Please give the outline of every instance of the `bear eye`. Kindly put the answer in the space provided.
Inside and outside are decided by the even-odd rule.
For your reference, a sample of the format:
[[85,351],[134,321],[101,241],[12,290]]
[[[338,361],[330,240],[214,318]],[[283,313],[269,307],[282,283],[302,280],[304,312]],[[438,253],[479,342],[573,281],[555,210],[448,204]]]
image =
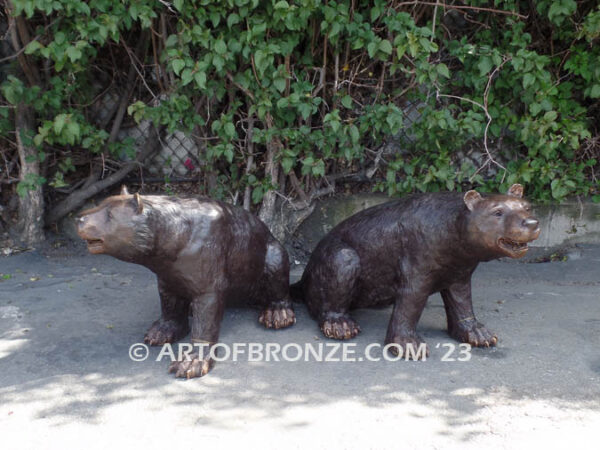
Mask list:
[[496,217],[501,217],[503,215],[503,211],[499,209],[498,209],[494,211],[493,214]]

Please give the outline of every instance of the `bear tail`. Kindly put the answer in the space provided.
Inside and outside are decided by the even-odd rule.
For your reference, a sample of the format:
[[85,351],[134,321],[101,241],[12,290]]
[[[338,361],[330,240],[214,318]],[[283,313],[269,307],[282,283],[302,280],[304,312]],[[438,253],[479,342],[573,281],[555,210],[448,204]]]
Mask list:
[[302,279],[297,282],[291,285],[290,286],[290,295],[291,297],[294,302],[303,303],[304,299],[303,280]]

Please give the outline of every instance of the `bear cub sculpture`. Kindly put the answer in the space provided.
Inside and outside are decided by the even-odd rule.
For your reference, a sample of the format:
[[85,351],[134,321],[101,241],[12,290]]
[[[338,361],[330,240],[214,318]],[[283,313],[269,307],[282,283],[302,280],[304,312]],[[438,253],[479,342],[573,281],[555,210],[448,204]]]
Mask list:
[[190,332],[189,315],[191,310],[191,341],[203,350],[189,358],[172,362],[168,370],[178,377],[190,378],[203,376],[210,371],[214,363],[210,356],[210,348],[217,343],[225,305],[231,301],[247,300],[263,307],[258,321],[268,328],[285,328],[296,322],[289,294],[289,262],[287,252],[259,219],[242,209],[212,199],[131,195],[124,186],[120,195],[108,197],[99,206],[83,212],[78,219],[78,235],[87,242],[89,252],[95,254],[108,254],[121,260],[146,266],[157,275],[162,316],[150,326],[144,341],[153,346],[178,341]]
[[419,348],[423,341],[415,330],[429,296],[440,291],[444,303],[449,334],[458,341],[481,347],[496,345],[498,338],[477,320],[473,311],[471,292],[471,276],[479,263],[502,257],[521,258],[527,251],[529,242],[538,238],[540,233],[538,220],[532,216],[530,204],[522,198],[523,186],[514,183],[505,195],[482,195],[473,190],[464,193],[438,193],[413,195],[364,210],[343,221],[321,240],[312,254],[301,280],[292,287],[292,296],[306,303],[311,316],[317,320],[324,335],[336,339],[351,339],[360,332],[359,325],[348,315],[351,309],[394,305],[385,340],[393,353],[416,356],[409,350]]

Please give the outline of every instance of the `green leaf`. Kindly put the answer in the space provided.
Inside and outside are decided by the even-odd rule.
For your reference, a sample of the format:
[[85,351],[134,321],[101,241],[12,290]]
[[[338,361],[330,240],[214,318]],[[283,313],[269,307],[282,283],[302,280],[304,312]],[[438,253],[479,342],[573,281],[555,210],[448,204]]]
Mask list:
[[329,123],[333,132],[336,133],[339,131],[341,125],[339,121],[335,120],[331,120]]
[[447,78],[450,78],[450,73],[448,68],[446,64],[442,63],[441,63],[436,66],[437,73]]
[[590,98],[600,98],[600,84],[593,84],[588,94]]
[[232,147],[228,146],[224,151],[223,154],[228,162],[231,164],[233,160],[234,154]]
[[284,173],[288,174],[295,164],[296,160],[296,159],[292,157],[285,157],[281,160],[281,164],[284,171]]
[[41,147],[42,143],[43,144],[45,136],[41,134],[37,134],[34,138],[33,140],[36,147]]
[[313,110],[313,106],[311,104],[303,103],[297,106],[297,107],[300,112],[303,119],[307,120],[310,115],[311,115]]
[[70,58],[71,62],[74,62],[82,58],[82,51],[77,48],[73,46],[71,46],[67,48],[66,53],[69,58]]
[[551,2],[551,5],[548,12],[548,18],[555,24],[559,25],[563,22],[565,18],[570,16],[576,11],[577,5],[575,0],[556,0]]
[[382,12],[381,8],[378,6],[373,6],[375,7],[371,8],[370,14],[371,22],[375,22],[378,19]]
[[54,41],[56,44],[60,45],[66,42],[66,36],[64,32],[60,31],[55,34]]
[[370,58],[374,58],[378,47],[376,42],[370,42],[367,46],[367,48],[368,54]]
[[198,71],[194,75],[194,79],[197,86],[201,89],[206,89],[206,85],[207,79],[206,73]]
[[2,88],[2,93],[6,99],[10,104],[15,105],[18,103],[18,96],[15,88],[9,84],[5,84]]
[[216,54],[214,54],[212,59],[212,63],[215,67],[216,70],[220,72],[223,68],[225,64],[225,61],[223,57]]
[[53,124],[53,126],[55,134],[60,135],[67,121],[68,117],[66,114],[60,114],[55,117]]
[[385,39],[380,42],[378,47],[380,51],[388,55],[392,54],[393,49],[392,45],[389,40]]
[[221,55],[223,55],[227,53],[227,46],[224,40],[220,39],[216,41],[214,47],[215,52]]
[[240,22],[240,18],[238,14],[234,13],[233,13],[228,16],[227,23],[228,28],[230,28],[231,30],[232,27]]
[[314,158],[312,156],[308,156],[302,160],[302,167],[301,171],[302,175],[306,175],[312,172],[312,166],[314,162]]
[[534,116],[536,116],[542,109],[542,105],[539,103],[533,103],[529,105],[529,107],[530,113]]
[[268,56],[265,52],[261,50],[257,50],[254,55],[256,68],[262,74],[263,74],[269,65]]
[[560,179],[554,179],[551,183],[551,187],[552,197],[557,200],[561,200],[562,199],[568,194],[568,190],[565,186],[561,181]]
[[342,105],[346,108],[349,109],[351,109],[353,105],[353,101],[351,96],[347,95],[345,95],[341,100]]
[[526,89],[534,84],[536,79],[534,75],[531,73],[525,73],[525,75],[523,77],[523,88]]
[[273,84],[277,90],[281,93],[285,90],[287,84],[287,80],[284,78],[278,77],[280,78],[274,78],[273,80]]
[[263,198],[264,194],[264,189],[262,185],[258,185],[253,188],[252,194],[252,198],[253,204],[257,204],[261,202]]
[[312,169],[312,173],[314,176],[323,177],[325,174],[325,165],[324,160],[320,159],[313,165]]
[[213,26],[215,28],[219,25],[221,18],[221,16],[219,12],[217,11],[212,11],[209,16]]
[[186,65],[185,61],[181,59],[176,59],[171,62],[171,63],[173,70],[177,76],[178,75],[179,75],[181,71]]
[[39,49],[44,48],[44,47],[39,41],[35,40],[30,42],[27,46],[25,50],[25,54],[29,55],[33,53]]
[[549,111],[545,113],[543,117],[545,121],[552,122],[556,120],[558,116],[557,112],[555,111]]
[[74,145],[80,138],[80,125],[76,122],[70,122],[66,125],[67,139],[69,143],[69,144]]
[[490,57],[484,56],[482,57],[481,57],[479,62],[477,65],[478,68],[481,76],[487,75],[492,69],[493,65],[493,63]]
[[184,86],[188,84],[193,80],[194,76],[193,72],[190,68],[185,68],[181,74],[182,85]]
[[349,127],[350,134],[353,144],[357,144],[358,143],[360,138],[360,134],[358,128],[354,125],[353,124],[349,126]]
[[224,130],[226,134],[229,138],[233,138],[236,137],[236,132],[234,124],[230,122],[227,122],[224,126]]

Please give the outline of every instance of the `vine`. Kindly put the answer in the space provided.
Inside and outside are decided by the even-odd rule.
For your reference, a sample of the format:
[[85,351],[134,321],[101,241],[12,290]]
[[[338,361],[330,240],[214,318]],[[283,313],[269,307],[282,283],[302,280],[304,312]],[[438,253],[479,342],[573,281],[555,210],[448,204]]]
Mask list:
[[[159,129],[191,135],[200,150],[194,178],[199,192],[226,199],[257,211],[269,223],[282,203],[296,209],[308,208],[316,198],[341,190],[377,189],[392,194],[478,187],[483,190],[499,190],[516,181],[527,184],[529,196],[539,202],[560,201],[571,195],[587,195],[600,201],[598,177],[600,72],[600,10],[595,1],[571,0],[529,2],[516,0],[454,2],[330,0],[229,0],[225,1],[101,0],[13,0],[2,17],[18,45],[0,55],[7,76],[1,80],[0,139],[4,163],[0,183],[14,187],[20,165],[11,163],[16,153],[15,107],[25,104],[32,114],[31,135],[22,135],[25,145],[34,147],[40,170],[17,183],[19,192],[43,185],[49,224],[61,218],[97,190],[91,186],[109,187],[104,181],[141,156],[131,140],[118,137],[125,121],[151,121]],[[96,111],[109,94],[119,99],[104,116]]]

